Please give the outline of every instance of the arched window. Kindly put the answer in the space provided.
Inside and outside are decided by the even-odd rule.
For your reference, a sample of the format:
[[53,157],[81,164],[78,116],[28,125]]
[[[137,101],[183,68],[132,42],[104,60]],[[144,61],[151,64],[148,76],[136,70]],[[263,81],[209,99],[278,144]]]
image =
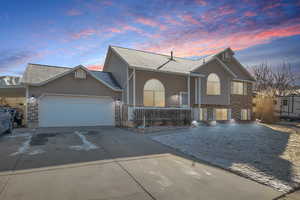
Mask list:
[[220,80],[217,74],[213,73],[211,73],[207,78],[207,95],[220,95],[221,91],[220,93]]
[[151,79],[147,81],[144,86],[144,106],[163,107],[165,106],[165,90],[163,85],[159,80],[153,79]]

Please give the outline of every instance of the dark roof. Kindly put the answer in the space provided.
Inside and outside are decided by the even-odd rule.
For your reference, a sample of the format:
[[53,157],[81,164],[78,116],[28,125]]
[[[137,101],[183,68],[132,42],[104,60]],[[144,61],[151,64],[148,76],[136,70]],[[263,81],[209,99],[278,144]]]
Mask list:
[[117,82],[113,76],[110,72],[96,71],[90,70],[91,73],[98,78],[105,82],[112,87],[116,89],[121,89],[120,85]]

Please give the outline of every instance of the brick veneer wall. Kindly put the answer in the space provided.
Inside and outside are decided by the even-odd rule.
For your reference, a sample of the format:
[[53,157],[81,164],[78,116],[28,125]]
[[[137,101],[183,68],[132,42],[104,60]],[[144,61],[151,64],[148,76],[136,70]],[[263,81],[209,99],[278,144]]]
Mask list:
[[252,83],[247,83],[247,95],[235,95],[231,94],[230,101],[230,105],[232,113],[232,118],[236,119],[237,120],[241,120],[241,109],[250,109],[252,115],[252,97],[253,99],[252,90]]
[[35,103],[27,103],[27,126],[30,128],[37,127],[38,123],[38,104],[37,102]]

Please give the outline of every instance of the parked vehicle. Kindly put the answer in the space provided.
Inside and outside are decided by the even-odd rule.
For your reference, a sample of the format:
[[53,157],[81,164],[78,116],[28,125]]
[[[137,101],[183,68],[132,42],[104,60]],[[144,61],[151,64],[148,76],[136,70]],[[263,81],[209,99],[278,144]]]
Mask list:
[[278,97],[277,98],[274,103],[275,105],[275,110],[276,114],[281,118],[279,119],[294,120],[300,120],[300,95],[290,95],[286,96]]
[[6,133],[11,133],[13,128],[13,124],[11,115],[9,111],[10,110],[8,110],[4,108],[0,108],[0,135]]

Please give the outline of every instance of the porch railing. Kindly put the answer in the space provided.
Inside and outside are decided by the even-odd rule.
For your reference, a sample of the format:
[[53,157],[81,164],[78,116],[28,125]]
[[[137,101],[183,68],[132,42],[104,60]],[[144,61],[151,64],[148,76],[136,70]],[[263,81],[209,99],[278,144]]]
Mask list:
[[141,107],[137,107],[133,109],[133,120],[136,125],[148,126],[149,125],[182,125],[190,123],[191,119],[191,110],[188,108],[157,108]]

